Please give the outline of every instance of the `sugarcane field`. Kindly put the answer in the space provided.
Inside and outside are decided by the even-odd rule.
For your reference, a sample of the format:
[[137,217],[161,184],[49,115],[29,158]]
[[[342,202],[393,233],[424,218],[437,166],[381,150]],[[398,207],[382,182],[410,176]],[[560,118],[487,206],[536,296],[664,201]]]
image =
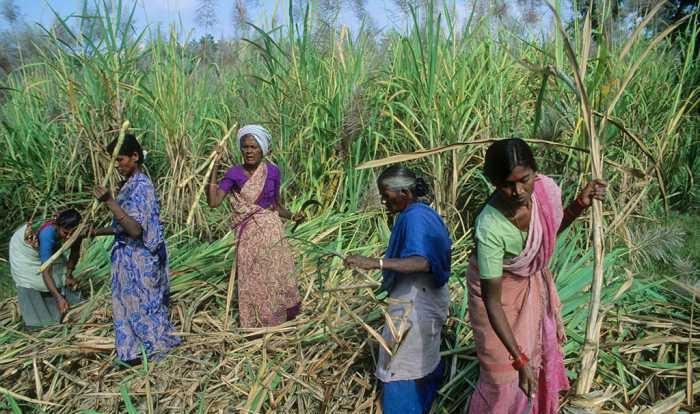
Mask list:
[[647,414],[700,412],[700,167],[700,3],[696,0],[26,0],[0,0],[0,413],[124,413]]

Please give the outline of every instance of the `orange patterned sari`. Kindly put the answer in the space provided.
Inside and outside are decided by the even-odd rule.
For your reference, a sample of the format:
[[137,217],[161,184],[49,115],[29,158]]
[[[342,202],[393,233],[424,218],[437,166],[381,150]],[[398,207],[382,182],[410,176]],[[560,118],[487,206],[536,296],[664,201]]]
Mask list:
[[260,207],[256,204],[267,178],[268,165],[263,161],[243,186],[239,193],[233,192],[232,196],[233,218],[233,227],[237,235],[236,273],[238,283],[238,295],[239,317],[241,327],[248,328],[279,325],[288,319],[288,310],[300,305],[300,298],[295,277],[294,261],[287,241],[284,237],[283,225],[277,211]]

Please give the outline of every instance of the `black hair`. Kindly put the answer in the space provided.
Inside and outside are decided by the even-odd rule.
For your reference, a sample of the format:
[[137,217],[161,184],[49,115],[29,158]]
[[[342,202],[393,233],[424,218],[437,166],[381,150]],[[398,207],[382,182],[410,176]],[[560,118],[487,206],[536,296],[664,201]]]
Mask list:
[[387,179],[396,177],[407,178],[414,182],[413,186],[410,189],[415,197],[426,197],[429,193],[429,187],[423,178],[417,175],[410,169],[402,165],[394,165],[383,170],[377,179],[377,185],[381,187],[384,181]]
[[486,176],[491,182],[496,183],[504,181],[512,172],[515,167],[519,166],[531,168],[535,173],[538,169],[532,152],[528,144],[523,140],[519,138],[511,138],[497,141],[490,145],[486,152],[485,157],[483,171]]
[[59,212],[56,218],[55,222],[57,226],[70,230],[78,226],[82,218],[80,213],[74,208],[70,208]]
[[[124,140],[120,149],[118,155],[125,156],[130,156],[137,152],[139,159],[137,162],[140,166],[144,161],[144,155],[143,150],[140,144],[136,138],[134,134],[129,133],[125,135]],[[112,154],[118,142],[118,138],[115,138],[106,148],[107,153]]]

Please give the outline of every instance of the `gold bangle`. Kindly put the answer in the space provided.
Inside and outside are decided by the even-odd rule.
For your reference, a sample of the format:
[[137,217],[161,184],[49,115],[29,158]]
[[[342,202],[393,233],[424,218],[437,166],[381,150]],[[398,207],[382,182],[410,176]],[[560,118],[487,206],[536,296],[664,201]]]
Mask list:
[[120,217],[116,217],[116,219],[119,223],[120,222],[128,216],[125,214]]

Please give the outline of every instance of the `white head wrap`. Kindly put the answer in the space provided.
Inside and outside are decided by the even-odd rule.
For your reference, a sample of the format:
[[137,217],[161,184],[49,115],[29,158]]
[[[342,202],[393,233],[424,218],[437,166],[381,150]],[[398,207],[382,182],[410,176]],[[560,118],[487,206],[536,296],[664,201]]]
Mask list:
[[414,189],[416,185],[416,179],[414,178],[403,176],[391,176],[393,177],[388,177],[381,180],[381,184],[387,188],[394,191],[406,189]]
[[271,136],[268,130],[262,126],[257,124],[249,124],[239,129],[237,133],[237,138],[239,143],[239,147],[242,147],[242,138],[247,135],[252,135],[261,149],[264,157],[269,153],[269,151]]

